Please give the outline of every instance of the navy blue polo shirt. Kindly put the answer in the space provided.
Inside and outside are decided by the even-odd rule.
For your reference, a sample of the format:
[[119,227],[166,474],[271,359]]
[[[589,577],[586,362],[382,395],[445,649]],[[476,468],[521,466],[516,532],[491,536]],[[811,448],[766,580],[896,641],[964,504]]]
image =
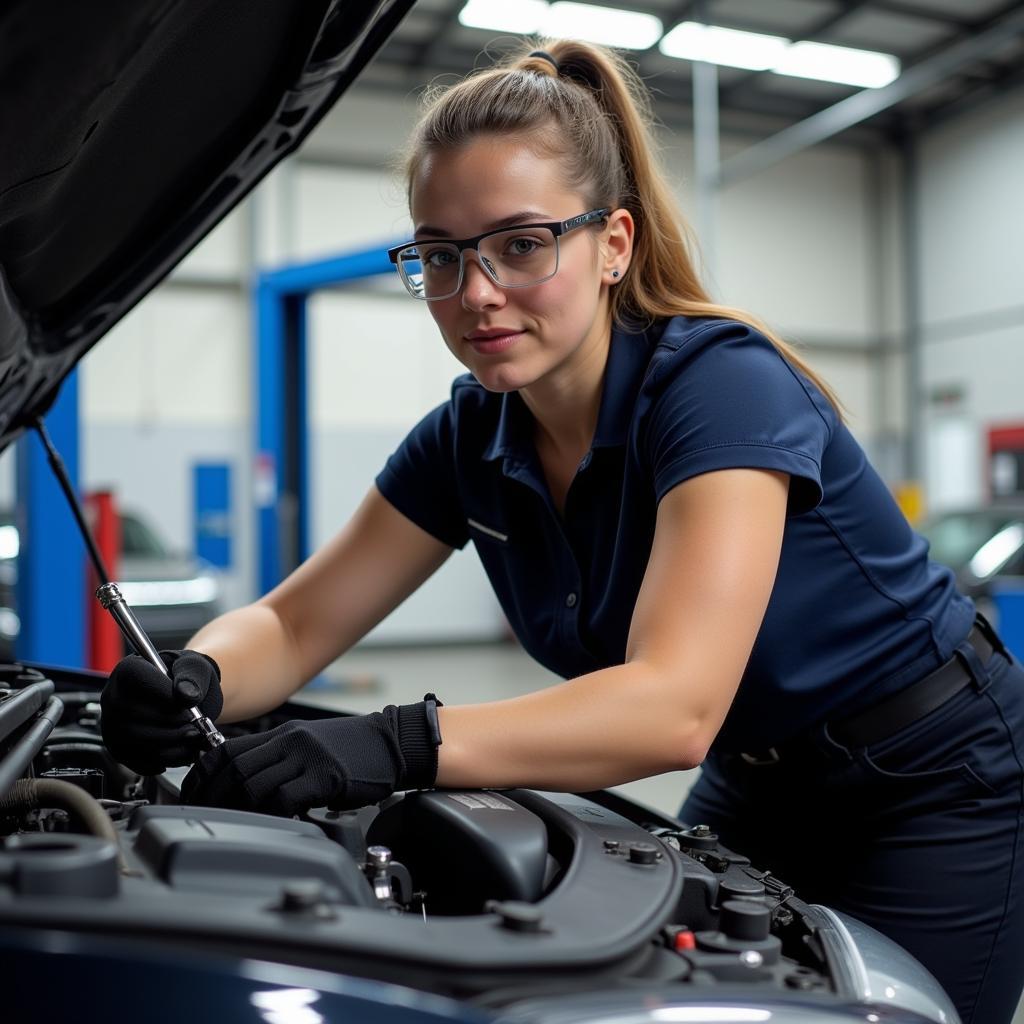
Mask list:
[[912,531],[888,490],[824,395],[754,328],[729,320],[676,317],[637,332],[613,331],[595,437],[570,486],[561,518],[555,509],[533,444],[533,418],[518,393],[490,394],[468,373],[454,381],[450,400],[432,411],[412,430],[375,480],[381,494],[403,514],[444,543],[460,548],[472,540],[511,626],[528,653],[566,679],[623,662],[633,609],[650,554],[658,502],[674,486],[701,473],[737,467],[777,470],[791,475],[789,503],[777,580],[737,695],[716,743],[716,749],[758,749],[783,740],[840,709],[849,714],[924,675],[949,658],[971,628],[974,605],[957,593],[951,572],[929,561],[926,541]]

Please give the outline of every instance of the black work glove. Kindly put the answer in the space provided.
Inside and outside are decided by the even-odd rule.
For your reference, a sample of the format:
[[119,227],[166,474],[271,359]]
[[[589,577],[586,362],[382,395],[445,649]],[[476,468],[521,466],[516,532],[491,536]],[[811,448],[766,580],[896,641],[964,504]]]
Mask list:
[[166,650],[158,652],[172,675],[168,678],[141,656],[131,655],[121,660],[114,668],[101,694],[101,729],[104,742],[114,758],[142,776],[158,774],[167,767],[192,763],[205,747],[205,741],[185,710],[193,705],[214,721],[223,707],[219,667],[211,657],[191,650],[177,651]]
[[378,712],[366,715],[307,721],[291,721],[263,733],[234,738],[204,754],[182,782],[182,803],[260,811],[288,816],[311,807],[328,805],[334,809],[349,809],[378,802],[397,790],[433,787],[437,771],[437,749],[441,741],[435,710],[440,703],[431,693],[420,703],[398,707],[391,705]]

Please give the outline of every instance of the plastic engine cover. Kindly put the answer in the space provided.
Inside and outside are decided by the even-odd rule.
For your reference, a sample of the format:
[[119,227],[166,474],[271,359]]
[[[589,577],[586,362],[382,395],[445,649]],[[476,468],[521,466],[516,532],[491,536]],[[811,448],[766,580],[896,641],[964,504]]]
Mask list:
[[426,890],[434,913],[467,914],[480,913],[489,899],[535,902],[542,896],[548,859],[548,838],[546,826],[538,816],[507,797],[493,792],[432,791],[411,793],[382,811],[369,828],[368,843],[389,846],[395,857],[410,869],[415,887]]

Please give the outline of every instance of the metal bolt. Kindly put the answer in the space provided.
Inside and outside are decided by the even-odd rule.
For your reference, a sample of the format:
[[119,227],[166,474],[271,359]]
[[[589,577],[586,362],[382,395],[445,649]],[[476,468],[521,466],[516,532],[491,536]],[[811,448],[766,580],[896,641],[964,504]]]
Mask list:
[[740,953],[739,959],[741,963],[750,968],[757,968],[763,965],[764,959],[762,954],[755,950],[747,950]]
[[320,879],[295,879],[285,884],[282,888],[279,909],[286,913],[297,914],[312,912],[319,916],[333,916],[333,912],[325,905],[325,885]]
[[390,865],[392,858],[392,851],[388,847],[381,845],[374,845],[368,847],[366,851],[368,866],[378,869],[385,868]]
[[537,906],[520,901],[503,901],[489,900],[485,905],[485,911],[499,915],[501,926],[511,931],[522,932],[542,932],[543,917],[542,912]]
[[658,852],[657,848],[654,844],[641,842],[630,843],[629,850],[629,861],[634,864],[649,865],[654,864],[658,857]]
[[705,824],[700,824],[693,827],[690,831],[692,836],[703,837],[711,835],[711,827]]

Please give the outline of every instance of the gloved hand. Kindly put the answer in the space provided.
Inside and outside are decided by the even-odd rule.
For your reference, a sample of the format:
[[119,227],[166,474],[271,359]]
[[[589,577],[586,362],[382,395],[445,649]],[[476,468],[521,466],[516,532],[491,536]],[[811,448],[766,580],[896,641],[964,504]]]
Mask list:
[[183,781],[182,803],[260,811],[288,816],[311,807],[327,805],[338,810],[375,804],[397,790],[432,787],[437,777],[437,749],[441,741],[435,708],[441,703],[431,693],[420,703],[398,707],[391,705],[379,712],[359,716],[288,722],[264,733],[238,737],[204,754]]
[[223,708],[219,668],[212,658],[199,652],[166,650],[158,652],[172,675],[168,678],[141,656],[131,655],[121,660],[114,668],[101,694],[101,731],[106,746],[115,759],[141,775],[160,774],[167,766],[190,764],[206,746],[203,738],[186,713],[187,707],[196,706],[213,721]]

